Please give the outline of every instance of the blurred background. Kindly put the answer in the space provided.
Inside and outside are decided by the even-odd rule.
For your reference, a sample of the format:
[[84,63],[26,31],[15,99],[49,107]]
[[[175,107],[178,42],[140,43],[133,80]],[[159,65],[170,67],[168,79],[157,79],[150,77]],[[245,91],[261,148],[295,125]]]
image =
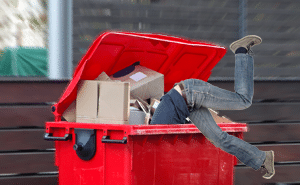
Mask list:
[[[250,0],[189,0],[185,1],[179,0],[73,0],[72,15],[71,19],[65,14],[60,15],[54,25],[59,26],[59,20],[67,21],[72,23],[71,49],[72,55],[68,60],[73,64],[67,66],[72,72],[95,38],[104,31],[109,30],[158,33],[182,37],[190,39],[210,42],[228,47],[231,42],[249,34],[259,35],[263,38],[263,42],[260,46],[253,49],[255,53],[255,79],[298,79],[299,75],[300,43],[300,3],[292,0]],[[18,55],[22,50],[31,48],[31,52],[39,52],[42,58],[48,50],[49,39],[47,17],[52,14],[48,11],[47,0],[2,0],[1,4],[0,23],[0,42],[1,60],[5,60],[0,67],[0,76],[49,76],[48,60],[44,59],[48,65],[43,66],[42,60],[38,63],[28,59],[32,67],[22,64],[22,59]],[[233,55],[230,50],[214,69],[211,78],[232,78],[234,66]],[[13,62],[18,70],[9,68],[7,63]],[[69,6],[60,6],[64,10],[70,10]],[[34,73],[30,68],[39,67]],[[56,16],[50,16],[54,21]],[[18,54],[10,54],[14,51]],[[70,73],[67,78],[71,77]]]
[[192,40],[198,40],[217,44],[228,48],[227,53],[215,67],[208,81],[212,84],[228,90],[234,91],[234,55],[229,49],[229,44],[246,35],[259,35],[263,40],[262,44],[253,48],[255,56],[255,92],[253,104],[249,109],[238,111],[220,111],[219,114],[227,117],[236,122],[248,123],[250,131],[244,134],[244,139],[262,150],[275,150],[276,174],[273,179],[267,181],[261,178],[262,174],[251,169],[240,163],[235,167],[235,184],[300,184],[300,116],[299,112],[300,100],[300,1],[292,0],[64,0],[0,0],[0,142],[5,144],[0,151],[0,184],[56,184],[57,176],[57,169],[54,165],[54,146],[52,142],[43,141],[44,122],[54,120],[50,108],[60,96],[71,78],[75,67],[96,38],[103,32],[109,30],[156,33],[181,37]]
[[[74,0],[74,21],[73,30],[74,48],[73,53],[75,65],[92,41],[101,32],[105,30],[120,30],[168,34],[191,39],[211,42],[228,47],[231,42],[244,36],[249,34],[253,34],[261,36],[263,40],[263,44],[253,49],[255,53],[255,78],[272,78],[276,77],[287,78],[294,78],[299,76],[300,42],[299,28],[300,16],[300,2],[295,1],[283,0],[276,1],[270,0],[253,0],[249,1],[239,0],[188,0],[184,1],[180,0],[99,0],[95,1],[91,0]],[[232,52],[229,50],[226,55],[218,64],[214,69],[211,77],[233,77],[234,60]]]
[[47,76],[47,62],[48,64],[47,55],[47,16],[46,1],[36,0],[4,0],[0,2],[0,72],[0,76]]

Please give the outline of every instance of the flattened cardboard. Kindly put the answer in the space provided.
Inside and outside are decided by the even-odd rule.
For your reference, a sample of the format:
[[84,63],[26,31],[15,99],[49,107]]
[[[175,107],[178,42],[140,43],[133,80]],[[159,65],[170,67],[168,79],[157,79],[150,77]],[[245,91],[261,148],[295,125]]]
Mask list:
[[158,105],[160,102],[160,101],[154,98],[151,98],[150,111],[152,117],[155,111],[158,106]]
[[133,106],[135,104],[136,100],[137,99],[130,99],[130,106]]
[[[66,121],[71,122],[75,122],[76,120],[76,98],[64,112],[62,115],[62,116]],[[104,72],[103,72],[94,80],[103,81],[111,81],[111,80],[108,75]]]
[[139,108],[144,112],[147,113],[149,113],[149,106],[147,102],[143,100],[139,97],[136,97],[137,99],[136,103],[135,103],[138,107]]
[[118,124],[128,124],[130,111],[129,108],[130,90],[130,86],[128,82],[103,81],[83,80],[79,84],[76,106],[76,122],[95,123]]
[[137,102],[139,100],[135,99],[130,99],[130,107],[133,107],[139,109],[139,106]]
[[130,92],[132,96],[139,97],[144,100],[154,97],[160,97],[164,95],[164,75],[148,68],[143,66],[137,65],[136,64],[135,69],[135,70],[128,74],[124,76],[116,78],[112,75],[109,77],[113,80],[119,80],[123,82],[129,82],[131,91]]
[[144,112],[145,116],[144,120],[144,124],[147,125],[149,124],[151,115],[150,114],[149,105],[145,101],[138,97],[135,97],[137,98],[132,101],[134,101],[133,103],[133,107],[135,107],[139,109],[140,111]]

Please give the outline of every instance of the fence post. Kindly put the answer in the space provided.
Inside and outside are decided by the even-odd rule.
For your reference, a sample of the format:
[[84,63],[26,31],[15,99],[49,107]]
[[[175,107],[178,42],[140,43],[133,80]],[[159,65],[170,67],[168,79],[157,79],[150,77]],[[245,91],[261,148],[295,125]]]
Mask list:
[[247,35],[247,0],[239,0],[239,38],[241,38]]
[[49,69],[48,74],[50,79],[71,79],[72,75],[72,37],[73,27],[72,29],[73,23],[73,0],[50,0],[49,3],[48,17],[49,19],[49,34],[48,39],[49,45],[48,43],[49,49],[49,64],[48,62]]

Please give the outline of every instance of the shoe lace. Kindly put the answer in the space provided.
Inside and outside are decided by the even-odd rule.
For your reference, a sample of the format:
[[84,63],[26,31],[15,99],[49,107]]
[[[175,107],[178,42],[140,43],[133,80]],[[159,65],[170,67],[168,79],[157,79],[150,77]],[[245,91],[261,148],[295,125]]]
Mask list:
[[247,44],[247,48],[248,52],[247,53],[252,56],[254,56],[254,52],[251,50],[251,46],[255,45],[254,44],[254,41],[252,41],[248,46]]
[[260,173],[267,173],[268,171],[264,165],[262,165],[260,169]]
[[254,56],[254,52],[250,49],[249,48],[248,53],[249,55]]

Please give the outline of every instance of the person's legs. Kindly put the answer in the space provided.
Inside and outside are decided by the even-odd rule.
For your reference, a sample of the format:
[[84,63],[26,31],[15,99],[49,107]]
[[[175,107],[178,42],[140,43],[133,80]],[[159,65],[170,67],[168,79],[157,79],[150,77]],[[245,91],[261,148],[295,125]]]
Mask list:
[[201,107],[191,112],[189,118],[208,140],[209,140],[217,147],[235,156],[242,162],[246,165],[256,170],[260,168],[263,163],[266,156],[265,152],[261,151],[256,147],[238,138],[228,134],[227,132],[223,132],[219,126],[217,125],[207,107]]
[[235,92],[228,91],[212,85],[211,84],[198,79],[189,79],[182,81],[185,88],[183,92],[186,93],[187,100],[190,111],[194,109],[198,109],[202,106],[216,110],[240,110],[248,108],[252,104],[253,90],[253,57],[247,54],[237,54],[235,57]]
[[235,92],[233,92],[219,88],[201,80],[195,79],[189,79],[182,81],[185,87],[183,93],[186,94],[187,101],[190,112],[190,119],[197,127],[214,145],[231,154],[236,156],[240,161],[256,170],[260,168],[263,163],[266,156],[265,152],[261,151],[256,147],[240,139],[222,131],[220,127],[215,122],[208,109],[209,108],[216,110],[240,110],[248,108],[251,105],[253,96],[253,57],[247,54],[240,53],[235,55]]
[[[189,118],[197,127],[214,145],[231,154],[236,156],[240,161],[256,170],[265,165],[264,161],[268,161],[273,158],[274,159],[274,155],[267,156],[268,160],[266,160],[266,153],[260,150],[256,147],[221,130],[221,129],[215,122],[208,109],[206,108],[211,108],[215,110],[240,110],[248,108],[252,104],[253,92],[253,76],[254,70],[253,65],[253,57],[247,54],[241,53],[235,54],[235,92],[228,91],[217,87],[198,79],[190,79],[182,81],[184,87],[183,94],[185,94],[190,114]],[[235,42],[231,45],[231,49],[234,51],[241,49],[240,45],[246,45],[246,51],[249,51],[250,47],[261,42],[256,38],[246,37]],[[272,161],[273,164],[268,164],[268,172],[263,178],[270,178],[275,174],[274,165],[274,161]],[[253,39],[250,44],[247,40],[248,38]]]
[[223,132],[219,126],[215,122],[208,109],[209,108],[216,110],[240,110],[248,108],[252,104],[253,90],[253,57],[247,54],[236,54],[235,59],[235,92],[233,92],[219,88],[201,80],[195,79],[190,79],[183,81],[188,104],[190,108],[190,119],[205,136],[217,147],[237,157],[240,161],[256,170],[260,168],[263,163],[266,156],[265,152],[261,151],[256,147],[238,138],[228,134],[227,132]]

